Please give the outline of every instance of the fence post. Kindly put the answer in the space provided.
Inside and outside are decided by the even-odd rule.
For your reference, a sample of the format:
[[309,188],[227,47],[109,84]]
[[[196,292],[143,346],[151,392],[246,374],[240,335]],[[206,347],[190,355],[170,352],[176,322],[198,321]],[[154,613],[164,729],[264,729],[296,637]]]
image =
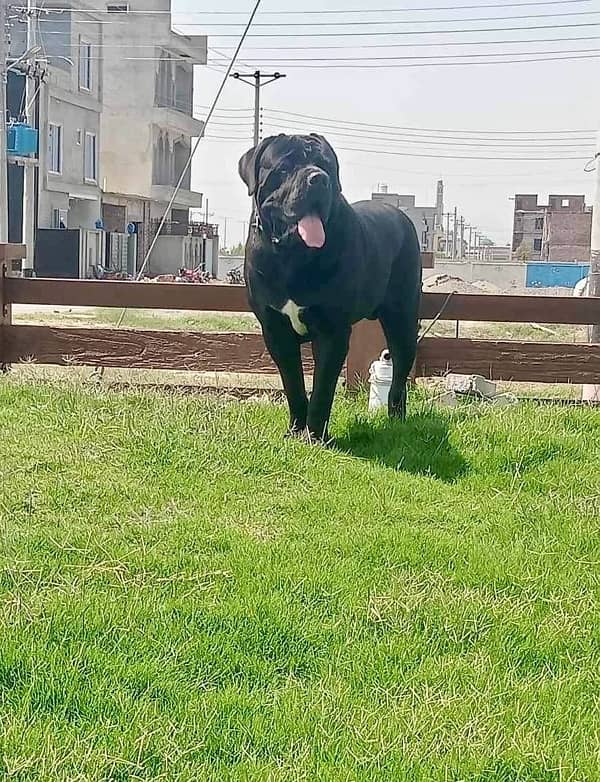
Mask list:
[[[387,343],[380,325],[378,321],[363,320],[353,325],[345,371],[346,387],[352,391],[358,390],[368,382],[370,364],[378,358],[383,350],[387,348]],[[409,376],[409,383],[414,383],[420,372],[419,356],[417,351],[417,355]]]
[[4,258],[2,251],[2,247],[0,245],[0,373],[6,373],[9,369],[9,365],[5,362],[6,350],[6,327],[10,325],[11,321],[11,307],[6,294],[6,290],[5,281],[8,275],[8,265]]
[[378,321],[363,320],[355,324],[352,329],[348,354],[346,364],[346,387],[351,390],[357,390],[364,384],[368,382],[369,369],[372,362],[379,357],[381,351],[386,348],[386,341],[380,325]]
[[6,372],[11,368],[6,361],[7,353],[6,327],[11,326],[11,304],[8,298],[5,281],[13,272],[13,265],[25,256],[25,248],[23,245],[7,244],[0,244],[0,373]]

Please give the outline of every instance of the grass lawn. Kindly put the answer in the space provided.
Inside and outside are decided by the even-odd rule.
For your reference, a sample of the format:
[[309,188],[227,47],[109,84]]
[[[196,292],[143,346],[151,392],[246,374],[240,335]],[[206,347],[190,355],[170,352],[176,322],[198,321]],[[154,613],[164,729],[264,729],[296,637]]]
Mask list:
[[[128,309],[121,328],[168,330],[207,331],[230,331],[255,332],[260,330],[258,322],[252,313],[165,310],[155,309]],[[122,315],[122,308],[86,308],[78,307],[53,311],[48,309],[37,313],[28,309],[24,311],[16,306],[13,319],[15,323],[69,327],[108,328],[116,326]]]
[[21,782],[213,781],[596,782],[600,777],[600,411],[588,409],[466,407],[439,413],[420,395],[411,399],[411,417],[405,425],[365,421],[365,401],[337,400],[333,424],[337,451],[282,440],[286,417],[282,406],[83,389],[75,385],[27,384],[5,378],[0,385],[0,779]]

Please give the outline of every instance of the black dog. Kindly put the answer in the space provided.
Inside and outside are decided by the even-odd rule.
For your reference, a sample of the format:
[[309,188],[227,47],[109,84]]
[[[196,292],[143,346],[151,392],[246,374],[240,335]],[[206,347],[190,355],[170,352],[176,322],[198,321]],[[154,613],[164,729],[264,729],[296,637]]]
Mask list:
[[[267,138],[244,155],[239,162],[239,173],[254,201],[253,218],[246,246],[245,275],[250,304],[261,324],[265,343],[280,372],[290,409],[290,434],[307,432],[313,439],[327,440],[327,429],[337,381],[347,354],[352,324],[362,319],[380,319],[393,361],[393,378],[389,399],[389,415],[406,417],[406,382],[416,354],[421,280],[421,258],[418,238],[411,220],[399,210],[384,203],[366,201],[350,205],[341,194],[338,160],[333,150],[322,136],[281,135]],[[299,344],[311,340],[315,365],[313,390],[309,401],[306,394]]]

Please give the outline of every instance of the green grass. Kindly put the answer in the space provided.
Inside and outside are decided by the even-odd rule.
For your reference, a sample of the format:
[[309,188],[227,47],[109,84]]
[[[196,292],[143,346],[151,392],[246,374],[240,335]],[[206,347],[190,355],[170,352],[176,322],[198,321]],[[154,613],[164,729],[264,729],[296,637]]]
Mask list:
[[[253,332],[259,330],[258,320],[250,313],[203,312],[168,310],[128,309],[122,325],[125,328],[168,330],[212,331],[230,331]],[[16,310],[13,319],[15,323],[27,323],[35,325],[48,325],[64,327],[94,327],[98,328],[116,326],[121,316],[122,310],[118,308],[75,308],[69,312],[65,310],[36,312],[20,312]]]
[[405,425],[364,417],[364,400],[337,399],[332,427],[338,448],[330,450],[282,440],[286,414],[280,406],[88,390],[74,386],[1,381],[0,392],[0,779],[21,782],[219,781],[596,782],[600,777],[598,695],[600,684],[600,411],[588,409],[466,407],[440,413],[418,394],[411,401],[411,417]]

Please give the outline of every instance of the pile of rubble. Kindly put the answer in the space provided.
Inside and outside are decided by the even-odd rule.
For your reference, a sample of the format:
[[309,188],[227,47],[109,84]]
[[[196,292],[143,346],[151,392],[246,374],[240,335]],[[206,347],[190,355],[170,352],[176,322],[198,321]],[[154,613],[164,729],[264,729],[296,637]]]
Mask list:
[[514,405],[518,403],[518,398],[512,393],[498,393],[496,383],[479,375],[469,375],[450,373],[445,377],[445,391],[437,397],[437,401],[451,407],[455,407],[461,399],[477,399],[498,406]]
[[209,272],[198,269],[190,269],[180,268],[177,274],[161,274],[154,277],[144,277],[142,282],[171,282],[182,283],[207,284],[211,282],[213,278]]
[[453,292],[462,294],[501,293],[499,289],[491,283],[484,281],[478,281],[471,283],[467,282],[461,278],[447,274],[440,273],[426,277],[423,281],[423,292],[449,293]]

